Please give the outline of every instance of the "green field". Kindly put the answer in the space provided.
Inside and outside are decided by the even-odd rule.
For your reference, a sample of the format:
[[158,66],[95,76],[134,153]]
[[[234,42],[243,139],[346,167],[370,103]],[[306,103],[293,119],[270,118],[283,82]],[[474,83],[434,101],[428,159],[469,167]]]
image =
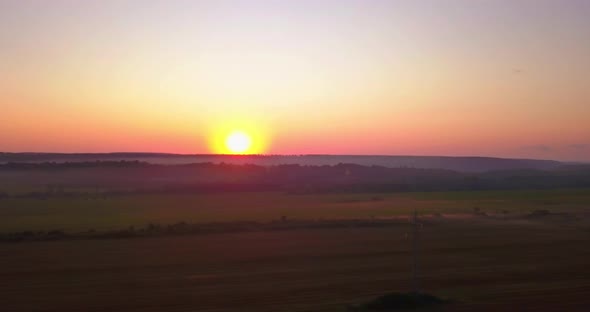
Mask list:
[[49,230],[82,231],[90,229],[101,230],[124,228],[131,226],[144,226],[149,223],[168,224],[180,222],[200,223],[238,221],[268,221],[280,219],[283,215],[291,219],[315,220],[320,219],[385,218],[410,214],[416,208],[420,214],[442,213],[447,214],[471,214],[476,208],[483,212],[497,213],[505,210],[512,214],[523,214],[539,209],[545,209],[554,212],[571,212],[586,211],[590,205],[590,189],[566,189],[564,190],[523,191],[440,192],[422,193],[289,195],[285,193],[232,193],[181,195],[138,195],[111,197],[103,199],[68,198],[33,199],[13,198],[0,200],[0,232],[32,230]]
[[[91,228],[107,230],[154,222],[163,224],[181,221],[198,223],[245,220],[268,221],[286,217],[310,220],[320,219],[383,218],[409,215],[416,207],[426,221],[420,231],[420,289],[453,301],[433,311],[586,311],[590,304],[590,235],[590,191],[585,189],[539,191],[358,194],[291,195],[280,193],[235,193],[200,195],[148,195],[90,199],[56,198],[41,200],[11,198],[0,200],[0,228],[5,232],[14,231],[60,229],[68,231],[85,230]],[[28,312],[47,311],[160,311],[345,312],[348,305],[359,303],[389,291],[402,292],[411,290],[411,243],[407,222],[381,228],[359,227],[324,229],[302,229],[125,239],[102,239],[9,243],[0,243],[0,301],[3,311]],[[553,211],[557,217],[525,218],[532,210]],[[474,207],[490,216],[474,216]],[[443,218],[426,216],[437,212],[443,214]]]

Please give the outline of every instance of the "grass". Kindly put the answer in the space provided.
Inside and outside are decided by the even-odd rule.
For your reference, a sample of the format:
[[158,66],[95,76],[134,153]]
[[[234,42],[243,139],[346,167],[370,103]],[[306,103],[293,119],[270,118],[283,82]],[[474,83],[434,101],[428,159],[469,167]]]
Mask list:
[[[37,242],[0,245],[0,301],[5,311],[199,311],[222,312],[237,311],[266,312],[344,312],[347,306],[362,304],[384,293],[411,291],[411,240],[407,239],[407,226],[382,228],[350,228],[230,233],[195,236],[172,236],[147,239],[134,239]],[[475,206],[483,212],[506,210],[511,214],[531,212],[535,210],[587,214],[590,206],[590,190],[576,190],[456,192],[376,194],[335,194],[291,195],[280,193],[243,193],[196,195],[145,195],[115,197],[98,200],[55,198],[46,200],[18,199],[0,199],[0,231],[114,229],[150,223],[170,224],[177,222],[269,221],[282,218],[317,219],[388,217],[409,214],[415,207],[422,213],[473,213]],[[582,311],[590,305],[590,274],[587,269],[590,257],[590,231],[579,226],[564,226],[556,221],[505,222],[485,219],[481,221],[441,220],[425,224],[421,232],[420,290],[453,301],[433,311],[497,311],[524,310],[547,311]]]
[[130,226],[143,226],[149,223],[170,224],[182,221],[192,223],[247,221],[257,221],[266,222],[279,219],[283,216],[290,218],[312,220],[320,219],[385,218],[411,214],[415,208],[422,214],[445,213],[473,213],[475,207],[483,212],[493,213],[504,210],[510,213],[528,213],[534,210],[545,209],[554,212],[574,212],[586,209],[590,204],[590,190],[586,189],[568,190],[453,192],[372,194],[331,194],[291,195],[283,193],[237,193],[181,195],[138,195],[114,197],[103,199],[65,198],[53,198],[45,200],[13,198],[0,200],[0,232],[50,230],[82,231],[90,229],[105,230],[126,228]]
[[[411,287],[411,241],[405,239],[405,227],[391,227],[244,233],[129,240],[60,241],[2,245],[0,249],[0,300],[5,311],[132,311],[293,312],[344,312],[348,306],[364,303],[384,293],[409,291]],[[420,282],[422,291],[449,299],[453,302],[433,311],[583,311],[590,303],[590,274],[586,268],[590,258],[590,250],[581,247],[590,244],[590,234],[571,228],[459,222],[424,227],[421,236]]]

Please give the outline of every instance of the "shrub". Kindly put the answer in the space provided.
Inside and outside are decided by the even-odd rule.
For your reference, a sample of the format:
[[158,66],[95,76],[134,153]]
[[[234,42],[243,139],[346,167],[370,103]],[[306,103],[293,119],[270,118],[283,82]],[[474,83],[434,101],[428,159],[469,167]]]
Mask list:
[[361,305],[350,309],[352,311],[387,311],[401,309],[413,309],[437,305],[445,303],[446,301],[432,295],[421,293],[416,293],[412,292],[410,293],[391,293],[383,295]]

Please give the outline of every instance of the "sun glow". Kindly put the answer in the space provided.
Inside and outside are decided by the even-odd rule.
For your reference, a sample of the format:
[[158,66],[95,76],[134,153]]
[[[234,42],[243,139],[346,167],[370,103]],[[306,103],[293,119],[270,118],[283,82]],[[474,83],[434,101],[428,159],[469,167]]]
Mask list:
[[210,127],[206,134],[209,144],[210,150],[216,154],[240,154],[242,155],[263,154],[268,151],[271,141],[271,130],[266,126],[265,122],[250,116],[240,115],[231,117],[226,116],[222,116],[217,119],[212,118]]
[[228,135],[225,141],[225,144],[228,151],[233,154],[245,154],[249,153],[252,145],[252,140],[250,136],[246,133],[241,131],[235,131]]

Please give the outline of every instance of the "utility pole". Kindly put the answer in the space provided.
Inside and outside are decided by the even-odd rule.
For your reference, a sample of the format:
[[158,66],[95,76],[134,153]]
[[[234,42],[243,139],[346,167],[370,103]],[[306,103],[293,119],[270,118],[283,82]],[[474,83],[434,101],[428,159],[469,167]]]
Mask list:
[[418,271],[419,268],[418,265],[418,236],[419,232],[417,211],[414,207],[413,224],[413,283],[414,295],[418,296],[419,292]]

